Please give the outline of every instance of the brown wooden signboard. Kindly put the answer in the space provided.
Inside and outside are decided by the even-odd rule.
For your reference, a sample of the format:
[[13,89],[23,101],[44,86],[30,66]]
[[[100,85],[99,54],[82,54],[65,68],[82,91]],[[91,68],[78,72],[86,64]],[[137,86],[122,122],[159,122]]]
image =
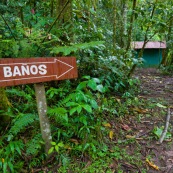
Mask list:
[[77,78],[77,74],[76,59],[75,57],[53,57],[49,58],[8,58],[0,59],[0,87],[5,86],[11,86],[23,84],[36,83],[45,82],[55,80],[62,80],[66,79]]

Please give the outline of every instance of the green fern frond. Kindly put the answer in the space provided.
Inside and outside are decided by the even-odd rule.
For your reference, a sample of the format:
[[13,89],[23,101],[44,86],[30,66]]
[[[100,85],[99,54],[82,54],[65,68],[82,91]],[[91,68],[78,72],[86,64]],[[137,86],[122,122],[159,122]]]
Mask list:
[[14,123],[9,131],[9,134],[11,134],[15,136],[16,135],[20,132],[25,129],[25,127],[29,126],[28,125],[33,123],[37,118],[35,114],[22,114],[22,113],[17,117],[19,118],[15,119]]
[[64,107],[66,104],[68,102],[74,98],[75,97],[75,93],[72,93],[70,94],[64,98],[64,99],[59,101],[56,105],[58,107]]
[[22,97],[28,100],[31,100],[32,98],[31,94],[27,94],[25,91],[14,88],[10,89],[6,89],[6,91],[8,94],[12,94],[13,95],[14,94],[16,96]]
[[62,46],[54,47],[51,51],[52,55],[54,52],[55,54],[62,53],[66,56],[73,52],[77,52],[79,50],[90,49],[88,48],[94,47],[92,48],[103,47],[104,49],[105,45],[104,47],[104,41],[92,41],[88,43],[82,43],[70,46]]
[[48,110],[48,114],[56,120],[56,122],[63,123],[63,124],[68,122],[68,117],[67,110],[64,108],[60,107],[56,107],[54,108],[49,108]]
[[26,145],[26,153],[27,155],[31,155],[36,156],[41,148],[42,144],[41,146],[42,139],[41,134],[36,134]]

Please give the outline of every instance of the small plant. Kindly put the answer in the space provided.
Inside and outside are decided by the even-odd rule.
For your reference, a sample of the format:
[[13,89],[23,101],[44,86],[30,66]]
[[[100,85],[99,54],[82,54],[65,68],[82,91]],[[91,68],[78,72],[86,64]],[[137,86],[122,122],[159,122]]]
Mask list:
[[[154,127],[153,131],[152,129],[152,133],[154,137],[154,138],[159,139],[161,137],[164,127],[162,126],[163,127],[158,128],[160,127]],[[165,139],[170,139],[172,136],[173,135],[169,132],[168,131],[165,137]]]
[[171,75],[173,71],[173,65],[171,64],[172,65],[165,66],[161,65],[160,69],[163,75]]

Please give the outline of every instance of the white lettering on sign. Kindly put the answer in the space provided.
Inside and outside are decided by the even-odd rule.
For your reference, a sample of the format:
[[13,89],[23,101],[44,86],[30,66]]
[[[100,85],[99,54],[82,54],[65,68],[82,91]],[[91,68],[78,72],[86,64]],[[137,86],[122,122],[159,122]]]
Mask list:
[[3,67],[4,75],[4,77],[11,77],[12,76],[11,67]]
[[26,65],[18,66],[14,66],[14,68],[13,68],[9,66],[7,66],[3,67],[4,77],[7,77],[5,78],[10,77],[21,76],[32,75],[36,75],[38,74],[43,75],[47,74],[47,66],[42,64],[43,65],[30,65],[32,66]]

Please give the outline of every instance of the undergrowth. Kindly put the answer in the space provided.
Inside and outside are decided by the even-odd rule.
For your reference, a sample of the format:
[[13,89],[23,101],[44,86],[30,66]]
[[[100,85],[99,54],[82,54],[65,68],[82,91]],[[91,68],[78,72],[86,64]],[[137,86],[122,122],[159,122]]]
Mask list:
[[[129,156],[125,157],[127,155],[126,150],[121,147],[118,143],[118,137],[115,132],[116,122],[133,113],[133,108],[142,106],[142,104],[138,98],[129,89],[121,95],[113,96],[109,94],[109,88],[103,81],[98,78],[92,78],[89,76],[84,76],[76,87],[74,89],[74,85],[69,86],[69,82],[61,83],[65,87],[58,88],[54,87],[48,88],[46,92],[48,103],[48,115],[51,123],[52,137],[52,146],[48,153],[52,155],[50,163],[51,166],[47,166],[46,156],[44,153],[44,143],[41,137],[39,126],[39,121],[35,104],[33,88],[29,85],[24,88],[19,87],[6,90],[8,97],[12,103],[12,107],[10,107],[6,113],[11,117],[10,126],[7,126],[5,132],[1,132],[2,137],[0,139],[0,154],[1,158],[0,163],[0,169],[5,173],[10,171],[13,172],[19,172],[22,170],[29,171],[36,169],[40,169],[40,173],[43,167],[53,172],[67,172],[70,170],[73,172],[96,172],[111,172],[112,170],[111,164],[117,164],[116,169],[121,170],[121,160],[126,159],[132,162],[136,162],[138,158]],[[128,82],[132,85],[136,85],[138,81],[132,79]],[[67,88],[71,88],[72,92],[70,94]],[[15,101],[13,97],[16,92]]]

